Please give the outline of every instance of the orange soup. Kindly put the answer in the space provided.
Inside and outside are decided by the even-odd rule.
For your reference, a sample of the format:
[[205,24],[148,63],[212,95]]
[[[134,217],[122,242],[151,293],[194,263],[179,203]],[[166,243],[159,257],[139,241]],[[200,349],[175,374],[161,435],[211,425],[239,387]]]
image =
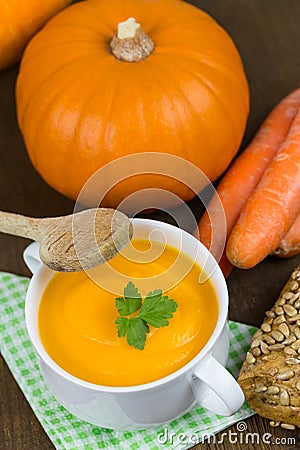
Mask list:
[[[129,246],[108,263],[104,264],[89,272],[65,273],[58,273],[51,279],[44,292],[39,309],[38,323],[41,340],[46,351],[55,362],[66,371],[83,380],[102,385],[113,386],[132,386],[153,381],[169,374],[184,366],[188,362],[203,348],[214,330],[218,315],[218,304],[215,291],[209,279],[199,285],[201,267],[175,248],[146,240],[134,239]],[[115,295],[114,289],[120,281],[124,289],[128,279],[132,280],[144,297],[150,290],[162,289],[164,294],[175,300],[178,305],[177,310],[169,321],[169,325],[161,328],[150,327],[144,350],[139,350],[129,345],[125,338],[118,337],[115,321],[118,316],[115,300],[121,294]],[[138,258],[131,257],[138,251]],[[109,284],[112,290],[107,290]]]

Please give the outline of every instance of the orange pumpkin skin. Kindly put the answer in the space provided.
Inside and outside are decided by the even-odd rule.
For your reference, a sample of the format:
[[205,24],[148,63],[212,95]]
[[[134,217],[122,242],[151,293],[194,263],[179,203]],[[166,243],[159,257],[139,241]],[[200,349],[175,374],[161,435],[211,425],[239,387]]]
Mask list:
[[[93,173],[108,163],[124,156],[142,152],[162,152],[181,157],[197,166],[212,181],[217,179],[225,170],[238,150],[243,136],[249,111],[249,90],[240,56],[230,37],[212,18],[199,9],[179,0],[89,0],[71,6],[54,17],[31,41],[24,53],[17,82],[16,93],[18,122],[32,163],[47,183],[68,197],[76,199],[82,187]],[[137,62],[126,62],[116,59],[108,46],[117,29],[117,24],[133,16],[155,43],[154,51],[144,60]],[[132,192],[151,187],[169,190],[186,202],[196,194],[177,180],[162,176],[142,175],[129,178],[116,186],[105,196],[102,206],[115,207]],[[84,202],[94,204],[95,200],[86,198]]]
[[0,69],[7,67],[19,60],[26,45],[30,39],[46,22],[49,18],[66,6],[72,2],[70,0],[0,0]]

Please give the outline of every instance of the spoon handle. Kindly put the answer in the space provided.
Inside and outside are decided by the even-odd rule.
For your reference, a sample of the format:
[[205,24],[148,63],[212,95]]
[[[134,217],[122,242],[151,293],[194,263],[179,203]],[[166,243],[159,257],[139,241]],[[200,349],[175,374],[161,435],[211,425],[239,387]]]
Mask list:
[[41,219],[33,218],[17,214],[1,211],[0,212],[0,232],[1,232],[18,236],[23,237],[29,238],[33,240],[39,240],[39,236],[40,224]]

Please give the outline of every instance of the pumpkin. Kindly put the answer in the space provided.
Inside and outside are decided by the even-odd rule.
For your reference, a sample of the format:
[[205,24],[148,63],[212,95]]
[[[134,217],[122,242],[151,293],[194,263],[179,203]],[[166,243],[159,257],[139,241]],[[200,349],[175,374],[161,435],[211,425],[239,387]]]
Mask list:
[[67,5],[71,3],[71,0],[0,0],[0,70],[18,61],[26,45],[30,39],[46,22],[53,15]]
[[[152,188],[170,191],[174,195],[163,201],[161,207],[168,207],[182,200],[186,201],[195,196],[195,192],[183,182],[168,174],[168,167],[158,166],[158,174],[146,173],[146,169],[127,178],[121,161],[126,157],[137,154],[157,154],[162,153],[179,157],[193,164],[212,181],[216,180],[226,169],[238,150],[243,136],[249,111],[249,89],[239,53],[228,33],[202,10],[180,0],[88,0],[70,6],[50,20],[28,45],[23,57],[17,81],[16,96],[18,122],[32,163],[47,183],[64,195],[76,200],[82,188],[92,175],[109,163],[120,160],[124,179],[111,188],[100,203],[104,206],[115,207],[132,193]],[[96,188],[85,197],[85,203],[95,204]],[[200,191],[204,186],[202,181],[198,186]],[[133,164],[129,158],[128,169]]]

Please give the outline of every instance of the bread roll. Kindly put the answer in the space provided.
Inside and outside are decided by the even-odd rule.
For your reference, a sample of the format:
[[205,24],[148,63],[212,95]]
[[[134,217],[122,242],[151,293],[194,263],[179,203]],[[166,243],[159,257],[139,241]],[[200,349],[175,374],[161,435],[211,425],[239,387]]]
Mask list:
[[282,423],[283,428],[289,428],[300,427],[300,265],[293,272],[272,309],[266,312],[266,316],[262,325],[253,337],[250,348],[247,354],[239,375],[238,381],[244,393],[246,399],[250,407],[261,416],[272,420],[274,426]]

